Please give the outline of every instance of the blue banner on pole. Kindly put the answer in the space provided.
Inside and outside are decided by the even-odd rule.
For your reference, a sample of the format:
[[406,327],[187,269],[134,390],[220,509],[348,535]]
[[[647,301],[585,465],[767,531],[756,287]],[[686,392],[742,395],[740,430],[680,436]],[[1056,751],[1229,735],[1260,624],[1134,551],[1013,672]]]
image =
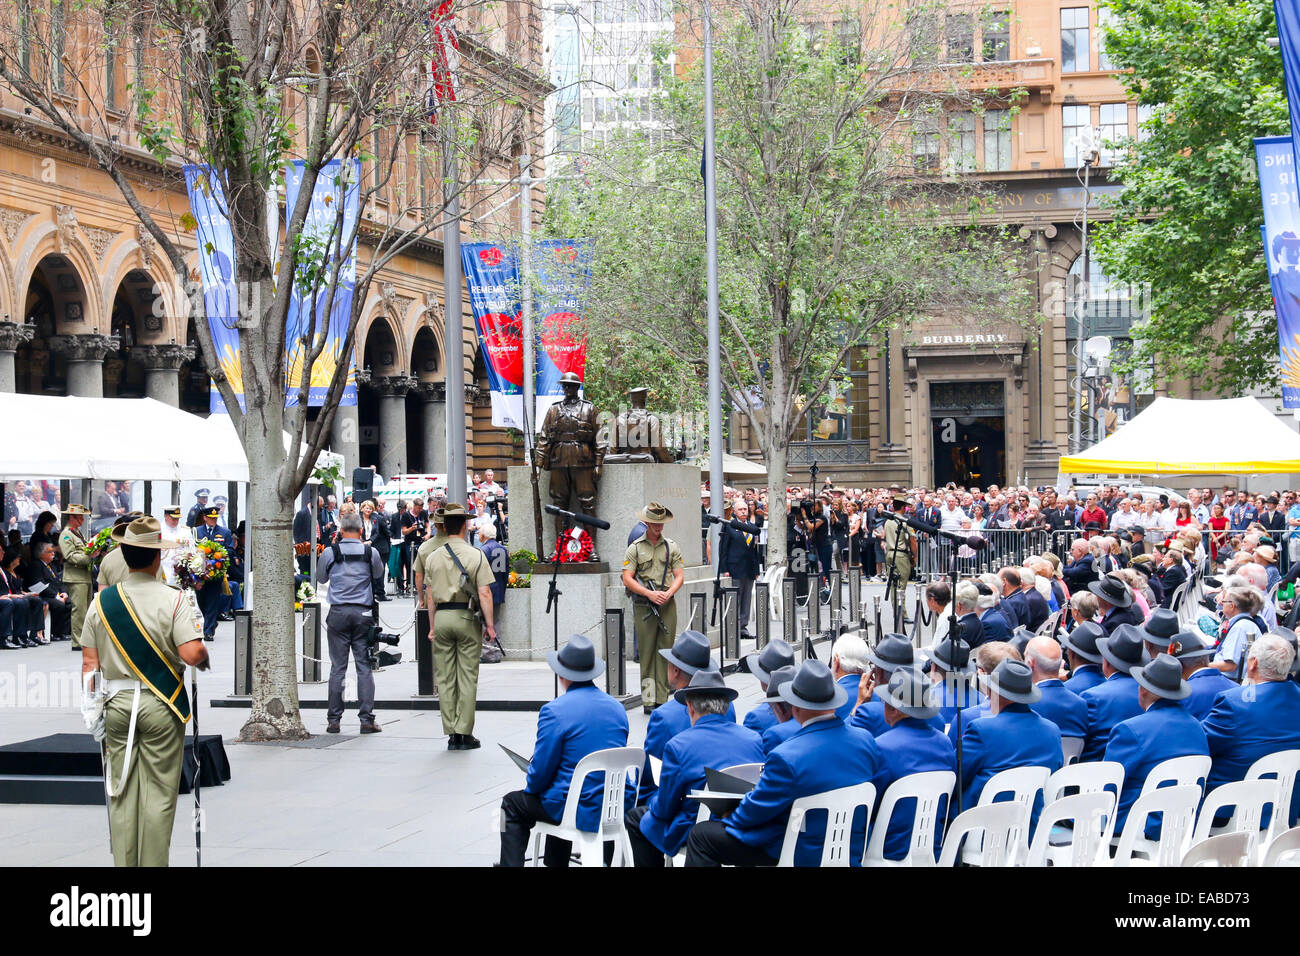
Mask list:
[[523,430],[523,351],[518,255],[509,245],[486,242],[470,242],[461,245],[464,274],[490,387],[493,426]]
[[561,399],[563,394],[559,379],[563,372],[573,372],[585,382],[586,340],[579,329],[585,297],[590,283],[594,245],[590,239],[572,240],[541,240],[534,243],[532,262],[536,275],[536,326],[537,422],[541,421],[550,405]]
[[[195,220],[199,269],[203,288],[206,319],[221,368],[243,407],[244,397],[237,319],[238,296],[235,278],[235,259],[233,241],[221,178],[208,165],[186,165],[183,170],[192,214]],[[210,412],[227,412],[221,393],[213,385],[210,392]]]
[[1297,199],[1296,164],[1291,137],[1268,137],[1254,139],[1264,213],[1263,240],[1268,273],[1272,290],[1278,330],[1280,370],[1283,404],[1287,408],[1300,408],[1300,203]]
[[[297,281],[291,290],[286,326],[287,372],[286,385],[286,406],[297,406],[302,371],[312,341],[324,336],[325,345],[311,368],[308,405],[323,405],[340,359],[348,364],[347,381],[338,405],[355,407],[357,400],[353,355],[341,356],[352,312],[356,277],[355,241],[348,243],[357,226],[360,160],[332,160],[319,171],[301,235],[321,246],[329,264],[325,269],[326,280],[337,271],[337,286],[331,303],[329,284],[323,280],[317,288],[301,288]],[[305,163],[296,160],[285,167],[286,215],[291,213],[298,199]],[[310,308],[301,298],[314,292],[314,304]]]
[[1291,133],[1290,140],[1294,143],[1295,137],[1300,128],[1300,0],[1273,0],[1280,48],[1283,62],[1286,90],[1289,106]]

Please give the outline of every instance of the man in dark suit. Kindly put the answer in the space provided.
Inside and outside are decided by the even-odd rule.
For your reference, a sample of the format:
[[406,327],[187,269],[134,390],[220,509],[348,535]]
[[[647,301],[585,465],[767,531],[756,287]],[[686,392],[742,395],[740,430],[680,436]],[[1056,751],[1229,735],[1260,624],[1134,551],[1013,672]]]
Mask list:
[[1042,694],[1041,699],[1030,707],[1034,712],[1056,724],[1062,736],[1083,739],[1087,730],[1087,704],[1075,693],[1066,687],[1060,678],[1061,660],[1061,647],[1054,639],[1047,637],[1035,637],[1030,640],[1024,651],[1025,663],[1031,668],[1035,685]]
[[1284,512],[1279,509],[1279,499],[1275,496],[1269,496],[1266,500],[1266,507],[1259,514],[1257,520],[1272,534],[1274,541],[1282,541],[1281,534],[1286,530],[1286,517]]
[[310,573],[310,546],[314,545],[316,537],[313,533],[313,523],[309,506],[305,504],[294,514],[292,533],[296,552],[301,545],[308,545],[307,553],[295,555],[299,572],[305,575]]
[[1184,555],[1183,549],[1178,544],[1172,544],[1165,550],[1160,577],[1164,595],[1161,602],[1162,607],[1169,608],[1175,593],[1179,586],[1187,581],[1187,574],[1183,559]]
[[1130,673],[1133,668],[1142,666],[1143,646],[1141,632],[1135,627],[1127,626],[1117,630],[1113,636],[1099,639],[1095,642],[1103,660],[1102,669],[1105,682],[1081,694],[1087,706],[1088,724],[1084,747],[1079,759],[1084,762],[1102,759],[1112,729],[1119,723],[1141,713],[1137,684]]
[[[223,580],[219,578],[206,581],[197,589],[196,596],[203,618],[204,640],[210,641],[214,639],[224,596]],[[218,524],[220,509],[214,505],[206,508],[202,513],[203,524],[193,530],[195,541],[212,540],[224,546],[228,552],[234,553],[234,539],[229,529]]]
[[958,616],[958,638],[968,644],[973,650],[987,640],[978,612],[979,594],[977,587],[971,581],[963,581],[957,584],[954,594],[955,609]]
[[1062,571],[1063,579],[1072,592],[1078,591],[1097,579],[1097,572],[1093,565],[1093,557],[1085,539],[1078,538],[1071,544],[1070,557]]
[[974,582],[979,593],[980,621],[985,641],[1006,641],[1010,639],[1012,631],[1000,607],[999,598],[988,585],[981,581]]
[[[686,847],[686,866],[716,867],[728,864],[744,866],[774,866],[778,860],[791,807],[798,798],[875,780],[880,768],[880,752],[870,735],[835,718],[835,711],[846,702],[847,695],[824,663],[811,659],[802,664],[791,681],[780,688],[781,697],[790,704],[802,729],[768,755],[758,782],[726,820],[707,821],[692,828]],[[808,866],[820,863],[824,829],[811,821],[798,840],[794,855],[795,865]],[[868,821],[862,809],[855,814],[850,842],[849,865],[861,864]]]
[[189,510],[186,521],[187,526],[191,528],[197,528],[202,522],[202,511],[207,508],[210,493],[208,488],[201,488],[195,492],[196,504]]
[[[962,810],[976,806],[986,783],[998,772],[1016,767],[1035,766],[1054,772],[1062,767],[1061,733],[1055,724],[1033,712],[1029,707],[1041,700],[1041,691],[1034,685],[1030,669],[1020,661],[1004,659],[986,679],[990,717],[972,721],[965,727],[962,740],[965,786],[960,804]],[[1035,799],[1031,817],[1031,832],[1041,809],[1042,797],[1040,793]],[[956,803],[950,807],[950,814],[955,817],[958,811]]]
[[[548,664],[557,675],[563,694],[545,704],[539,713],[537,735],[524,789],[508,793],[502,800],[501,867],[522,867],[529,835],[536,822],[559,823],[578,762],[595,751],[626,746],[629,727],[625,708],[593,683],[604,670],[605,663],[597,657],[589,639],[576,634],[561,650],[547,653]],[[590,775],[582,785],[575,825],[582,831],[595,832],[599,827],[604,788],[602,775]],[[568,866],[572,843],[547,837],[544,860],[547,866]]]
[[1018,570],[1021,578],[1021,589],[1020,593],[1027,615],[1027,619],[1024,624],[1030,631],[1034,631],[1045,622],[1051,613],[1048,603],[1036,587],[1036,574],[1032,569],[1022,567]]
[[720,524],[719,549],[719,566],[721,573],[730,575],[737,590],[737,619],[741,639],[754,639],[748,632],[754,582],[759,573],[760,565],[758,543],[762,523],[749,523],[748,505],[741,499],[735,502],[731,522]]
[[51,541],[37,543],[24,585],[29,592],[38,584],[46,585],[39,595],[50,616],[49,641],[69,640],[71,636],[71,603],[60,578],[52,565],[56,548]]
[[[1206,734],[1197,720],[1179,704],[1189,693],[1187,682],[1182,679],[1182,667],[1174,657],[1162,652],[1143,668],[1132,668],[1132,677],[1139,686],[1139,705],[1142,712],[1117,724],[1113,729],[1104,752],[1104,759],[1122,764],[1125,771],[1116,811],[1115,833],[1122,833],[1130,810],[1140,794],[1150,772],[1162,761],[1184,756],[1209,755]],[[1145,837],[1159,840],[1160,822],[1150,819],[1145,825]]]
[[1002,590],[1000,607],[1011,629],[1028,626],[1029,612],[1021,587],[1020,569],[1013,567],[1004,567],[999,573]]
[[1109,574],[1101,580],[1091,582],[1087,589],[1098,598],[1098,604],[1102,616],[1101,625],[1108,635],[1113,635],[1118,627],[1125,624],[1140,628],[1143,622],[1141,612],[1134,604],[1132,593],[1127,584],[1119,578]]
[[724,715],[739,692],[727,686],[720,672],[714,668],[696,671],[687,687],[675,691],[674,698],[687,708],[691,725],[672,739],[664,751],[659,786],[648,802],[629,811],[626,824],[636,866],[663,868],[665,854],[672,857],[681,849],[697,819],[698,803],[686,794],[705,787],[707,769],[722,769],[742,764],[763,763],[765,759],[760,736],[753,730],[736,724]]
[[1236,688],[1237,683],[1217,669],[1209,666],[1210,659],[1214,656],[1216,648],[1213,644],[1207,643],[1193,630],[1178,633],[1174,640],[1177,646],[1175,656],[1183,667],[1183,678],[1188,684],[1190,693],[1182,702],[1182,706],[1198,720],[1203,721],[1209,716],[1222,692]]
[[[1206,792],[1223,784],[1244,779],[1248,770],[1260,758],[1283,750],[1300,749],[1300,687],[1288,678],[1296,655],[1290,644],[1278,634],[1266,634],[1255,639],[1248,652],[1245,669],[1246,683],[1218,694],[1210,713],[1202,723],[1207,736],[1212,765],[1206,784]],[[1287,826],[1293,826],[1300,812],[1300,786],[1294,789]],[[1271,808],[1266,810],[1260,826],[1268,826],[1271,819]]]

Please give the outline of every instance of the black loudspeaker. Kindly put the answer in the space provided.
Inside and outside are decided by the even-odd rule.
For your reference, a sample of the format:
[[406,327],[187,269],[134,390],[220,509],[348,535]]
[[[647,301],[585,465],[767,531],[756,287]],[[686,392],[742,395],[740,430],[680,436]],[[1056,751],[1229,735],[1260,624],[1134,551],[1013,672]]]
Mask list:
[[353,470],[352,483],[352,489],[353,501],[359,504],[372,497],[374,473],[368,468],[357,468]]

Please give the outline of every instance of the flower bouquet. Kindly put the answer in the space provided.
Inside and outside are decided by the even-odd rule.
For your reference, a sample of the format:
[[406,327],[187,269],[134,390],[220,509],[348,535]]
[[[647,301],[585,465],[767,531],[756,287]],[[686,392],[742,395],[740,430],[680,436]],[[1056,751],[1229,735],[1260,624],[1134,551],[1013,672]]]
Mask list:
[[295,611],[301,611],[305,603],[315,600],[316,594],[315,590],[309,582],[304,581],[298,585],[295,595],[295,600],[294,607]]
[[117,547],[117,542],[111,537],[112,527],[110,526],[102,529],[92,537],[86,546],[86,550],[91,560],[95,570],[97,572],[104,557]]
[[178,582],[183,589],[196,589],[211,581],[220,580],[224,583],[231,559],[227,550],[221,543],[207,539],[203,539],[183,548],[175,558],[174,566]]

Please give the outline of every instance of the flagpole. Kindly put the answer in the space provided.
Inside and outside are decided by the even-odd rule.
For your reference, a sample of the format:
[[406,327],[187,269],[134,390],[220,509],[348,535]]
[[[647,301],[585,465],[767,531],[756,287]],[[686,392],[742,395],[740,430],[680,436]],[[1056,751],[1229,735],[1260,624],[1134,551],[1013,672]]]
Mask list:
[[[711,12],[708,0],[703,2],[704,79],[705,88],[704,121],[705,194],[706,202],[706,263],[708,334],[708,378],[711,514],[718,518],[723,516],[723,462],[719,307],[718,298],[715,154]],[[710,531],[711,540],[717,541],[718,530],[715,524]],[[720,557],[720,548],[715,547],[712,551],[715,563]]]
[[462,295],[463,270],[460,245],[461,221],[458,166],[454,148],[454,135],[444,114],[443,127],[444,187],[447,191],[446,213],[447,221],[444,227],[443,255],[446,368],[445,374],[447,429],[447,501],[466,504],[466,429]]
[[531,281],[532,257],[532,238],[531,209],[532,185],[530,157],[524,154],[520,159],[520,219],[521,233],[520,286],[524,373],[523,378],[523,428],[528,431],[528,439],[525,443],[525,462],[530,464],[532,439],[536,432],[532,427],[535,416],[536,370]]

